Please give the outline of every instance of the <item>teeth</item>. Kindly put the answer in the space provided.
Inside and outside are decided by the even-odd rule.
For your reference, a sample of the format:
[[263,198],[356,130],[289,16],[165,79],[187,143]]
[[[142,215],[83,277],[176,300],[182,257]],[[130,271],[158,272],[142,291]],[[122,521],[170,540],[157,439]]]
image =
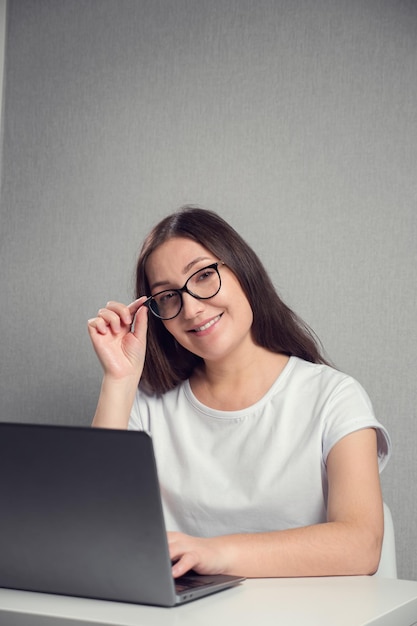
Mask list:
[[218,316],[209,322],[202,326],[198,328],[194,329],[194,332],[200,332],[205,330],[212,326],[215,323],[220,319],[220,315]]

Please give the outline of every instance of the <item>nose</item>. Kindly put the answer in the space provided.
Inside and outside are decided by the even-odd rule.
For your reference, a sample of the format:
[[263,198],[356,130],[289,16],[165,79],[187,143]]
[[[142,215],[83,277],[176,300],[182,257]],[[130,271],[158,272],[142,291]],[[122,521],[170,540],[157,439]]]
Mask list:
[[188,293],[184,292],[182,295],[183,304],[182,309],[182,313],[185,319],[191,319],[195,317],[200,313],[201,313],[204,308],[203,301],[196,298]]

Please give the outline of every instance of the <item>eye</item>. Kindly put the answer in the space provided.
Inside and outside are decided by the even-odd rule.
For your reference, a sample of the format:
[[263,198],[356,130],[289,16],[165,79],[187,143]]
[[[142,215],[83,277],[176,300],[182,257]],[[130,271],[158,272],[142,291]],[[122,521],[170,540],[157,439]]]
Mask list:
[[211,278],[215,272],[213,269],[209,268],[205,269],[204,269],[196,275],[196,280],[200,282],[205,280]]
[[177,292],[173,291],[164,291],[154,296],[154,300],[156,301],[158,305],[167,305],[170,301],[178,296]]

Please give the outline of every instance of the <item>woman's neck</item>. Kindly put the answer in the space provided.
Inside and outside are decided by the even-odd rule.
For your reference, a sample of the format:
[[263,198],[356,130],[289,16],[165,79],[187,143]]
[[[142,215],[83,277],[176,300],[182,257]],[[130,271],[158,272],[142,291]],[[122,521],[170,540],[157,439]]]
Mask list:
[[191,389],[198,400],[207,406],[219,410],[230,411],[244,409],[256,403],[264,396],[274,383],[285,367],[289,359],[286,355],[274,353],[258,346],[249,357],[238,362],[206,363],[194,372],[190,379]]

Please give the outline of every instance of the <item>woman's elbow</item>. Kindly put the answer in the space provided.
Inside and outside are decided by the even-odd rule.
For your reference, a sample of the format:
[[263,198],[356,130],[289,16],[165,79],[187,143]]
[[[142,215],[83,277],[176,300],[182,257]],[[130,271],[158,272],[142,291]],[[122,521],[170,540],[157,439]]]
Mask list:
[[374,575],[378,569],[381,556],[383,537],[383,532],[377,531],[369,531],[363,533],[362,539],[358,548],[358,557],[357,559],[358,575]]

